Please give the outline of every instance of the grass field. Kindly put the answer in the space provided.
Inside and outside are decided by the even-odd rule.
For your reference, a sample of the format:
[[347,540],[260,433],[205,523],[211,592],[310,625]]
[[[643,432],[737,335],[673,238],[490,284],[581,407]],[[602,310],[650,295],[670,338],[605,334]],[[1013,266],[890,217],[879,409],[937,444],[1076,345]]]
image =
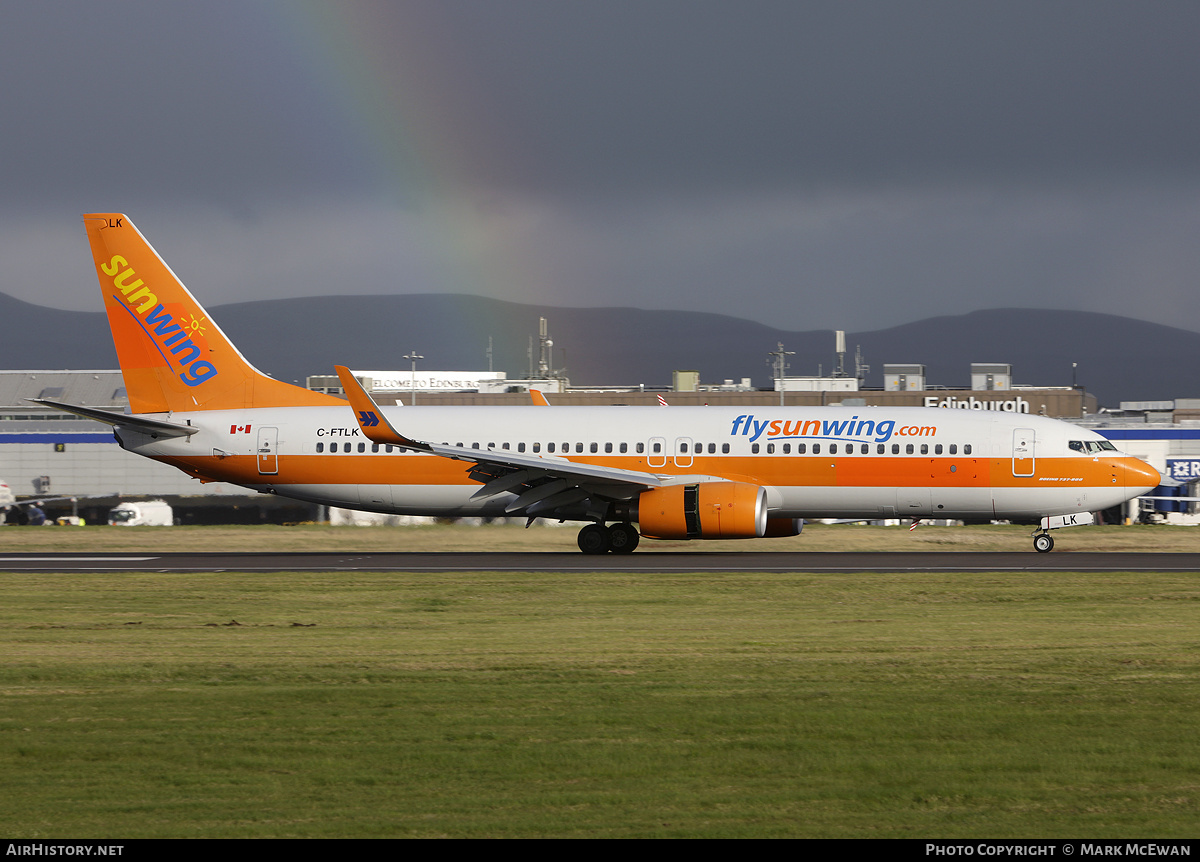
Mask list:
[[[166,552],[281,550],[370,552],[375,551],[577,551],[576,538],[578,525],[544,526],[539,523],[527,530],[518,522],[500,522],[478,527],[451,524],[405,527],[333,527],[317,524],[286,526],[116,527],[0,527],[0,552]],[[943,550],[970,551],[1032,551],[1032,527],[1008,525],[957,527],[921,526],[910,532],[906,526],[890,527],[808,524],[800,536],[783,539],[688,542],[644,540],[636,554],[681,550],[701,552],[788,551],[798,552],[861,551],[893,552]],[[1200,551],[1200,528],[1138,525],[1070,528],[1054,531],[1057,553],[1076,551]]]
[[[0,833],[15,837],[532,836],[1193,837],[1200,833],[1200,750],[1195,714],[1200,697],[1200,574],[1006,574],[782,575],[310,574],[0,574],[0,769],[5,778]],[[159,530],[171,548],[188,545],[191,530]],[[570,543],[575,531],[542,530]],[[288,528],[314,543],[321,533]]]

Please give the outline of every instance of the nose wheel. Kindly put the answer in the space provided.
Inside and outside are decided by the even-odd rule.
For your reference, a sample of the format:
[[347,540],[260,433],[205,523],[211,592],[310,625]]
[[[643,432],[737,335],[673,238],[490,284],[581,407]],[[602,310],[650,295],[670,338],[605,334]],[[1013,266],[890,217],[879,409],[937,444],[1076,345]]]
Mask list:
[[1054,540],[1048,533],[1041,533],[1034,536],[1034,547],[1037,552],[1042,553],[1047,553],[1053,549],[1054,545]]

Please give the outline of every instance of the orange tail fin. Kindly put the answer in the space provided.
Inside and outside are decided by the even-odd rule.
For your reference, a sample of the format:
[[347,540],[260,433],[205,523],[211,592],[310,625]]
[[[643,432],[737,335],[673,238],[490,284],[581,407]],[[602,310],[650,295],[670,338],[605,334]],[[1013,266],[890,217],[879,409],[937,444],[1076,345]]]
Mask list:
[[87,214],[84,219],[110,325],[133,414],[260,407],[342,405],[342,400],[273,379],[251,366],[124,214]]

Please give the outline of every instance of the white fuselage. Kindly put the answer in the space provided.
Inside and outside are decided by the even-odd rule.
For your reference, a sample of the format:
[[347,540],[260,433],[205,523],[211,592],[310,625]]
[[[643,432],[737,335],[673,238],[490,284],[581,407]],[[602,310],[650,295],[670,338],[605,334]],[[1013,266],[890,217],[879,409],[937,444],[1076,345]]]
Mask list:
[[[1094,432],[1041,416],[948,409],[864,407],[522,407],[384,408],[389,422],[411,440],[437,443],[606,466],[665,477],[668,484],[709,481],[747,482],[766,488],[770,517],[1021,519],[1104,509],[1121,503],[1158,485],[1157,473],[1142,462],[1118,452]],[[516,494],[476,495],[481,483],[468,477],[471,463],[370,442],[347,407],[279,407],[164,414],[155,417],[200,428],[193,436],[164,439],[122,429],[122,444],[131,451],[173,464],[197,476],[320,503],[387,513],[457,516],[505,514]],[[557,516],[587,518],[566,509]]]

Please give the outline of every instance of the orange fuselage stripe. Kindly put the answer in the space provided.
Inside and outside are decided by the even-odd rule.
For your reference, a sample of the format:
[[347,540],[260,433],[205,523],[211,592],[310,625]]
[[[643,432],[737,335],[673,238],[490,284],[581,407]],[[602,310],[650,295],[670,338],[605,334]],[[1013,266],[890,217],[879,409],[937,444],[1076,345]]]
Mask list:
[[[668,466],[648,467],[644,457],[626,456],[579,457],[568,460],[660,475],[710,475],[774,486],[847,487],[982,487],[1013,488],[1058,486],[1111,487],[1121,478],[1118,459],[1068,458],[1038,458],[1035,476],[1013,476],[1012,459],[930,458],[907,456],[880,457],[760,456],[696,456],[689,467]],[[422,485],[479,485],[468,477],[471,464],[435,456],[381,452],[377,454],[333,454],[277,455],[277,473],[259,474],[257,457],[247,455],[158,458],[195,476],[238,484],[305,485],[341,484]]]

